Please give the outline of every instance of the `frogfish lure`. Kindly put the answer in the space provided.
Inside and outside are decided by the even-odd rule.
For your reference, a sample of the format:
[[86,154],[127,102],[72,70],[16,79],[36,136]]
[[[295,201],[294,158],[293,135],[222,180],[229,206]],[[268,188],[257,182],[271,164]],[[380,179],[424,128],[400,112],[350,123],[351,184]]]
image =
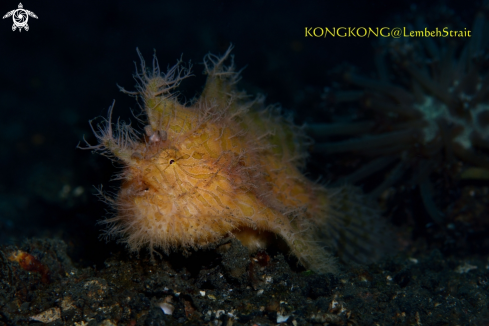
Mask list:
[[263,95],[252,99],[235,88],[241,74],[235,71],[230,47],[223,56],[207,54],[203,61],[207,80],[201,95],[189,104],[181,104],[175,95],[175,90],[181,81],[190,76],[190,68],[186,68],[179,62],[165,73],[161,72],[155,57],[152,67],[147,67],[140,53],[141,65],[136,70],[137,89],[133,92],[122,91],[140,98],[144,115],[137,117],[144,127],[139,132],[123,122],[112,123],[113,105],[109,109],[108,117],[94,132],[100,144],[85,147],[102,153],[120,162],[123,166],[121,188],[114,198],[106,197],[116,213],[102,222],[108,225],[107,235],[118,237],[132,251],[148,248],[152,258],[158,249],[167,253],[172,249],[206,248],[226,237],[235,237],[252,251],[264,249],[273,234],[283,239],[292,252],[305,267],[319,273],[334,272],[336,268],[335,253],[344,259],[364,262],[374,260],[382,250],[382,229],[378,211],[370,206],[359,190],[351,186],[330,188],[308,179],[302,172],[310,143],[300,127],[293,124],[290,118],[284,116],[278,106],[265,106]]

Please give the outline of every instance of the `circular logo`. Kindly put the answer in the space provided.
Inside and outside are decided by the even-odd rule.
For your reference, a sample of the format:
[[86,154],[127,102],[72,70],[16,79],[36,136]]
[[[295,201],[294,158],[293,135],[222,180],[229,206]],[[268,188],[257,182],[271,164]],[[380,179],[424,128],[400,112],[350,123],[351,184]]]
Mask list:
[[13,17],[14,24],[18,27],[23,27],[27,24],[28,18],[28,16],[25,10],[21,9],[17,9],[14,14]]

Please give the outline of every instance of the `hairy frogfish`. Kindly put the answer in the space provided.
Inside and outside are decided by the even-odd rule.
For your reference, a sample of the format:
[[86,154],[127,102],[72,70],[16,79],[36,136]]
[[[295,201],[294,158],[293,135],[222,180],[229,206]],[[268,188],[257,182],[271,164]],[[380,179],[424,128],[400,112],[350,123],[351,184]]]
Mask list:
[[152,258],[158,249],[167,253],[172,249],[206,248],[228,237],[235,237],[251,251],[265,249],[271,234],[283,239],[302,265],[318,273],[334,272],[336,268],[335,254],[342,258],[359,262],[368,262],[378,257],[388,244],[383,244],[384,230],[379,213],[357,188],[346,185],[334,188],[309,180],[303,173],[310,141],[299,127],[283,114],[278,106],[265,106],[263,95],[252,98],[235,88],[241,74],[235,71],[230,47],[223,56],[209,54],[203,59],[207,80],[201,95],[188,104],[181,104],[174,92],[182,80],[190,76],[190,70],[179,63],[162,73],[155,57],[152,67],[147,67],[140,53],[141,65],[136,71],[137,90],[133,92],[123,91],[139,98],[144,113],[136,117],[141,124],[140,132],[122,122],[112,123],[113,104],[109,110],[109,115],[95,133],[100,144],[84,148],[96,150],[119,161],[124,167],[119,177],[123,181],[118,194],[112,198],[107,197],[116,213],[102,222],[108,224],[107,235],[119,237],[133,252],[148,247]]

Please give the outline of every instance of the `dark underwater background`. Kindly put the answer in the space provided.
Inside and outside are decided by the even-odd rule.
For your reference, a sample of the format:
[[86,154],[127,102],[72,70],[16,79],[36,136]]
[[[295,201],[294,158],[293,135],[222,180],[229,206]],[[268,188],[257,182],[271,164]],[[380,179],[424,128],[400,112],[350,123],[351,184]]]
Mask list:
[[[435,2],[385,1],[198,1],[27,1],[22,4],[40,18],[29,18],[30,31],[13,32],[11,17],[0,21],[0,244],[20,244],[26,238],[38,237],[61,238],[68,244],[68,251],[74,262],[86,265],[99,265],[113,252],[122,251],[122,246],[100,240],[101,228],[96,222],[106,216],[108,207],[95,196],[95,186],[104,185],[104,189],[116,189],[117,183],[109,180],[119,170],[117,165],[103,156],[77,149],[77,144],[85,137],[91,144],[96,142],[88,123],[90,119],[105,115],[113,100],[115,104],[114,115],[130,120],[130,109],[139,110],[135,99],[119,92],[117,84],[131,90],[135,84],[132,75],[135,71],[134,62],[138,62],[137,47],[148,63],[155,52],[162,68],[175,64],[181,55],[184,62],[192,61],[194,76],[182,84],[180,99],[189,100],[202,89],[204,82],[202,59],[206,53],[222,54],[233,43],[236,67],[244,69],[239,87],[251,94],[264,93],[268,103],[278,103],[294,114],[297,123],[320,121],[324,109],[323,88],[332,84],[330,72],[346,61],[367,75],[374,71],[373,53],[377,38],[319,38],[305,37],[305,27],[374,27],[392,26],[391,22],[407,13],[428,15],[434,6],[445,6],[455,11],[458,17],[469,28],[482,1],[445,1]],[[323,158],[312,156],[309,173],[314,177],[321,174],[321,167],[327,165]],[[412,236],[422,236],[428,218],[419,217]],[[18,6],[18,1],[1,1],[0,8],[2,15]]]

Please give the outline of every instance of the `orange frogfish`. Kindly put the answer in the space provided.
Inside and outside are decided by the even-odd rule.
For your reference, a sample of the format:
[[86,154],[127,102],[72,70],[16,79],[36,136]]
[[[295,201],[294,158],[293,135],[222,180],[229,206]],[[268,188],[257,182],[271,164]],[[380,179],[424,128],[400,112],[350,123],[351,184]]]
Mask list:
[[179,62],[165,73],[161,71],[155,57],[152,67],[147,67],[140,53],[141,67],[136,72],[137,88],[135,92],[122,91],[138,97],[142,102],[143,115],[137,117],[142,126],[139,132],[123,122],[112,123],[113,104],[109,111],[109,118],[94,132],[100,144],[84,148],[100,151],[122,163],[122,186],[115,198],[108,198],[117,213],[104,221],[108,225],[107,234],[119,237],[133,252],[147,246],[152,256],[159,249],[167,253],[172,249],[205,248],[227,237],[235,237],[252,251],[263,249],[267,245],[266,235],[274,234],[283,239],[292,252],[305,267],[319,273],[334,272],[336,268],[335,253],[346,259],[363,262],[376,258],[382,250],[382,229],[378,210],[370,206],[359,190],[351,186],[330,188],[308,179],[302,172],[310,143],[300,127],[293,124],[290,118],[285,117],[278,106],[265,106],[263,95],[252,99],[235,88],[240,76],[235,70],[229,48],[223,56],[209,54],[203,59],[207,80],[201,95],[189,104],[180,104],[174,91],[183,79],[190,76],[190,68],[184,68]]

